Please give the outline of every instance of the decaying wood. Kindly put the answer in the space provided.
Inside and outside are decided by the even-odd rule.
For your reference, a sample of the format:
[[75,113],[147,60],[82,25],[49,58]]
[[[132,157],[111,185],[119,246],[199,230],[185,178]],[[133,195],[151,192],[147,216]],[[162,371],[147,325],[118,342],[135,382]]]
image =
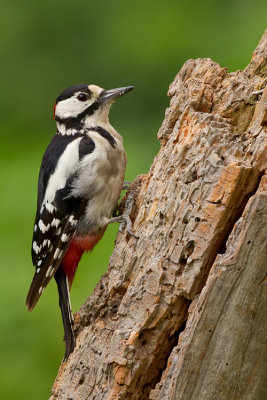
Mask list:
[[135,191],[135,208],[131,216],[139,240],[124,233],[118,235],[107,273],[102,277],[95,290],[76,316],[77,345],[68,362],[62,365],[53,388],[51,399],[78,400],[90,399],[101,400],[129,399],[134,400],[215,400],[259,400],[267,398],[266,334],[267,330],[267,280],[266,276],[267,258],[267,134],[266,130],[267,118],[267,30],[254,53],[251,62],[245,70],[228,74],[226,69],[209,59],[187,60],[168,90],[171,101],[158,136],[161,148],[149,172],[137,178],[129,190]]

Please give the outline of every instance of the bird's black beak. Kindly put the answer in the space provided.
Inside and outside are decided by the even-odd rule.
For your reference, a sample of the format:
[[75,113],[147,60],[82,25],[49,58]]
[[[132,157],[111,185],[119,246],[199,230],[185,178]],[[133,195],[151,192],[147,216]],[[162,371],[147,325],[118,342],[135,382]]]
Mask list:
[[107,90],[103,90],[100,95],[99,97],[99,101],[103,104],[110,101],[111,100],[115,100],[130,91],[135,87],[133,86],[128,86],[124,87]]

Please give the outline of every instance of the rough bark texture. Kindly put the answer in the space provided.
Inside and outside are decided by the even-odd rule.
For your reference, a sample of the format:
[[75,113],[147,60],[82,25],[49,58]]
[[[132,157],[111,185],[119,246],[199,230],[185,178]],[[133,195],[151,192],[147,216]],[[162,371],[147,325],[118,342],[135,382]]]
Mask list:
[[251,62],[245,70],[228,74],[226,69],[209,59],[187,60],[168,90],[171,101],[158,136],[161,147],[148,174],[137,177],[131,188],[135,193],[135,207],[131,217],[134,222],[134,230],[140,237],[136,239],[124,233],[118,235],[107,273],[102,277],[95,290],[76,316],[77,345],[68,362],[62,365],[53,388],[51,399],[78,400],[90,399],[101,400],[129,399],[156,400],[262,400],[267,398],[266,334],[267,330],[267,279],[266,275],[267,257],[267,131],[267,88],[266,83],[267,61],[267,30],[254,53]]

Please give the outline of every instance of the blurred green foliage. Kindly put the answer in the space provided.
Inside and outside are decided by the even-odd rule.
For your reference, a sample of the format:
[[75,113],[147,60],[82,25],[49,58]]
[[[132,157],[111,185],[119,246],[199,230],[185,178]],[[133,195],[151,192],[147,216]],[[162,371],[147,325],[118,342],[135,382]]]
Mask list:
[[[33,313],[28,313],[25,307],[25,299],[33,274],[30,256],[32,229],[35,214],[37,177],[41,158],[46,146],[55,130],[52,112],[54,100],[63,89],[76,83],[94,83],[106,88],[135,84],[136,89],[115,104],[111,113],[111,122],[124,137],[128,157],[127,180],[132,180],[138,173],[146,173],[158,148],[156,133],[161,124],[168,101],[166,94],[168,86],[184,62],[189,58],[210,57],[231,71],[245,67],[265,28],[267,9],[267,0],[226,0],[222,1],[206,0],[201,1],[187,0],[108,1],[94,2],[87,0],[48,0],[44,2],[9,0],[3,0],[1,5],[0,26],[1,82],[1,118],[0,122],[1,138],[0,154],[1,172],[1,289],[0,399],[40,400],[48,398],[64,349],[62,338],[63,332],[56,289],[56,285],[52,282],[47,288]],[[78,309],[106,269],[118,227],[112,226],[108,230],[103,240],[91,254],[84,256],[72,289],[72,300],[74,312]]]

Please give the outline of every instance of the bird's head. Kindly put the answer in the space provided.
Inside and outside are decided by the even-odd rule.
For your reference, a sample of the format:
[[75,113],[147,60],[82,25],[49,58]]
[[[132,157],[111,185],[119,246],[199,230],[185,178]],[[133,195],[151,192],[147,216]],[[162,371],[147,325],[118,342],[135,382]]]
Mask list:
[[64,90],[57,98],[54,108],[54,117],[58,124],[66,129],[75,130],[81,129],[85,126],[93,126],[108,122],[108,116],[111,104],[117,99],[125,94],[134,88],[133,86],[128,86],[109,90],[105,90],[99,86],[82,84],[80,85],[76,85]]

